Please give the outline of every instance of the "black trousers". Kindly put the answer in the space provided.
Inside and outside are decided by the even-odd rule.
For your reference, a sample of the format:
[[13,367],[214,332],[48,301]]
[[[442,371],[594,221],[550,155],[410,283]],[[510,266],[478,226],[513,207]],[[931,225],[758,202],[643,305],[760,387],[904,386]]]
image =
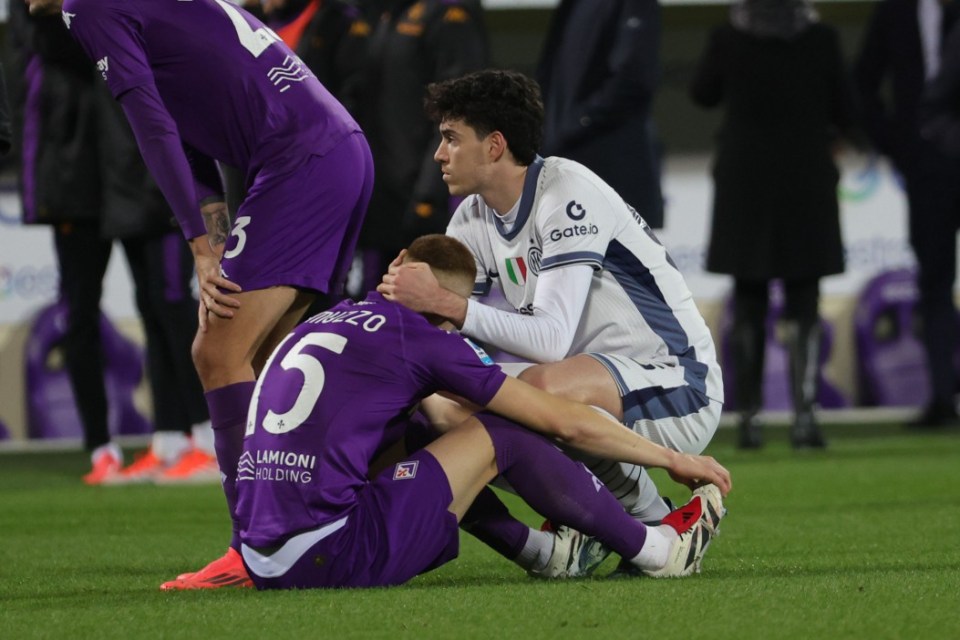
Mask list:
[[[814,277],[806,279],[783,280],[784,296],[784,307],[783,318],[805,324],[812,324],[818,319],[819,291],[819,278]],[[734,285],[734,320],[739,323],[755,323],[765,326],[769,305],[769,281],[736,278]]]
[[[197,330],[197,303],[191,293],[193,261],[189,248],[177,230],[163,235],[122,241],[135,289],[135,301],[144,327],[147,373],[153,400],[155,429],[189,433],[191,425],[207,419],[207,409],[200,382],[191,358],[191,346]],[[109,442],[108,411],[104,377],[104,361],[99,326],[103,280],[109,261],[113,242],[100,237],[98,225],[94,223],[59,225],[55,227],[55,244],[60,272],[60,294],[68,309],[68,322],[63,345],[65,359],[84,429],[85,446],[89,451]]]
[[[769,281],[737,278],[734,284],[733,364],[735,375],[735,394],[734,403],[737,409],[751,416],[762,408],[762,388],[766,335],[766,321],[769,305]],[[818,321],[819,279],[784,280],[784,319],[797,323],[798,327],[811,328]]]
[[909,226],[910,242],[918,262],[919,314],[922,326],[922,338],[927,357],[932,389],[932,403],[952,406],[957,383],[953,360],[958,344],[958,321],[953,292],[956,273],[957,232],[960,227],[960,185],[957,180],[960,170],[960,163],[946,159],[933,151],[928,151],[918,161],[907,177],[906,186],[909,209]]

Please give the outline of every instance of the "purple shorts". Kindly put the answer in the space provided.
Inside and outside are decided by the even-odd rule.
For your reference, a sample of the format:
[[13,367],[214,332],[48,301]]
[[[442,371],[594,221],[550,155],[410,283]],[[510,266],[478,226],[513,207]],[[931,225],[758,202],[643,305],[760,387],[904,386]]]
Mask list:
[[352,261],[354,250],[370,197],[373,180],[373,167],[370,151],[363,134],[353,133],[323,156],[312,156],[295,171],[276,176],[265,172],[257,177],[237,212],[221,265],[224,275],[247,291],[283,285],[323,292],[334,292],[343,285]]
[[247,565],[252,580],[258,589],[373,587],[398,585],[454,559],[459,552],[459,534],[456,516],[448,510],[453,497],[446,476],[437,459],[426,450],[421,450],[385,471],[357,493],[357,505],[348,513],[345,525],[313,545],[282,575],[266,578],[259,576]]

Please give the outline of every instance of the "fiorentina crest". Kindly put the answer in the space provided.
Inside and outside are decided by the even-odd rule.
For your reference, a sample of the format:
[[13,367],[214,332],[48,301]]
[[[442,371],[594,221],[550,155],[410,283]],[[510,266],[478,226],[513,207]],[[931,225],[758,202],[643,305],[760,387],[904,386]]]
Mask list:
[[398,480],[413,479],[416,475],[418,465],[418,461],[410,461],[406,462],[397,463],[393,476],[393,480]]

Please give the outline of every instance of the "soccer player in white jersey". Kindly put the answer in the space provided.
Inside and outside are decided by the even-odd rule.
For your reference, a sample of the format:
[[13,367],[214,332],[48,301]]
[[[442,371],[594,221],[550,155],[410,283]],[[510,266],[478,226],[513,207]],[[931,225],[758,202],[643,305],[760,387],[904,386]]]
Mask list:
[[[724,392],[712,337],[680,272],[644,220],[608,185],[582,165],[559,157],[538,157],[544,108],[536,82],[518,72],[487,70],[429,86],[426,104],[430,116],[439,124],[442,139],[435,155],[452,196],[465,196],[446,232],[466,243],[477,260],[478,278],[471,300],[440,288],[426,265],[394,263],[379,289],[384,295],[418,311],[446,317],[468,336],[537,364],[520,372],[520,377],[551,392],[600,407],[648,439],[681,452],[700,453],[709,444],[718,424]],[[587,464],[637,520],[658,521],[670,510],[643,468],[594,459]],[[482,302],[496,288],[512,311]],[[533,534],[526,545],[554,544]]]

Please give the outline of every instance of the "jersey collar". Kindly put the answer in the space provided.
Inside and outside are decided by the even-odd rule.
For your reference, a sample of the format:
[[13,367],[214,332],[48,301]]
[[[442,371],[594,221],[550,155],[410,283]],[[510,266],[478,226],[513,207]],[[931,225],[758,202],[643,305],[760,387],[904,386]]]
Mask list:
[[537,155],[532,163],[528,166],[516,219],[510,233],[506,232],[504,226],[496,215],[494,219],[498,233],[506,240],[513,240],[524,227],[530,215],[535,197],[538,178],[544,164],[544,158]]

